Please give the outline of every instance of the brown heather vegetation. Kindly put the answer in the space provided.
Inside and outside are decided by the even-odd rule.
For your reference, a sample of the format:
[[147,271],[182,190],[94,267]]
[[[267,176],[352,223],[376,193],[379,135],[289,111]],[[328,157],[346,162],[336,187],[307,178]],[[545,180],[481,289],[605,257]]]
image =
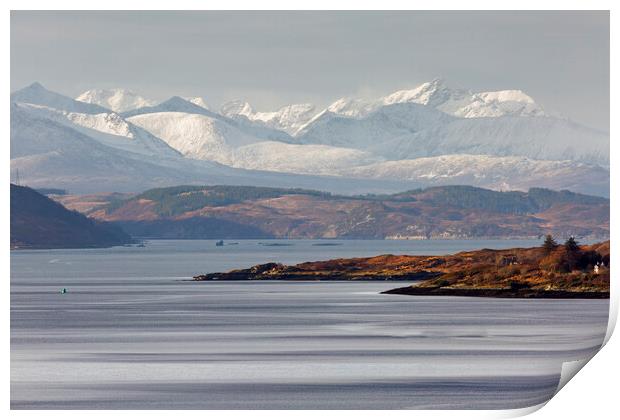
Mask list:
[[[393,290],[386,293],[515,297],[609,297],[609,268],[610,242],[606,242],[569,249],[561,244],[550,251],[542,247],[496,250],[486,249],[445,256],[407,256],[385,255],[367,258],[337,259],[328,261],[308,262],[291,266],[273,263],[263,264],[247,269],[196,276],[195,280],[366,280],[396,280],[421,281],[412,286]],[[595,274],[594,266],[599,263],[599,271]]]

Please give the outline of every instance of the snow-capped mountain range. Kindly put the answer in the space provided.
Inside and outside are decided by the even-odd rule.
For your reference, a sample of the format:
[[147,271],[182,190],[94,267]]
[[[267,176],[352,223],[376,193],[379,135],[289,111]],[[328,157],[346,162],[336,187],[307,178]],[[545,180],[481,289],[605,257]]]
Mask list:
[[11,94],[11,164],[28,184],[34,186],[52,186],[82,192],[110,190],[133,191],[151,187],[184,183],[207,184],[217,183],[292,186],[350,193],[398,191],[427,185],[467,184],[497,189],[525,189],[535,186],[605,195],[609,195],[609,134],[549,115],[529,96],[521,91],[477,92],[450,88],[442,80],[434,80],[411,89],[398,91],[374,100],[340,98],[322,110],[311,104],[293,104],[268,112],[257,112],[245,101],[225,103],[218,112],[213,111],[202,97],[174,97],[160,103],[124,89],[92,89],[72,98],[50,91],[36,83]]
[[413,89],[397,91],[380,99],[375,107],[400,103],[413,103],[430,106],[444,112],[457,117],[471,118],[511,116],[526,116],[530,117],[541,116],[546,116],[544,111],[530,96],[519,90],[509,90],[489,92],[473,92],[462,89],[452,89],[446,86],[442,80],[438,79],[423,84]]
[[462,89],[451,89],[440,79],[436,79],[431,82],[425,83],[413,89],[397,91],[375,100],[367,100],[356,98],[340,98],[322,110],[318,110],[313,104],[296,104],[285,106],[276,111],[270,112],[256,112],[249,103],[242,101],[234,101],[224,104],[219,111],[223,114],[230,117],[239,116],[245,117],[252,121],[260,122],[268,126],[282,130],[294,135],[312,121],[320,117],[327,112],[347,117],[362,118],[383,107],[389,105],[404,103],[413,103],[431,107],[457,117],[472,118],[511,116],[546,116],[542,107],[535,103],[533,99],[520,90],[510,90],[490,92],[473,92]]

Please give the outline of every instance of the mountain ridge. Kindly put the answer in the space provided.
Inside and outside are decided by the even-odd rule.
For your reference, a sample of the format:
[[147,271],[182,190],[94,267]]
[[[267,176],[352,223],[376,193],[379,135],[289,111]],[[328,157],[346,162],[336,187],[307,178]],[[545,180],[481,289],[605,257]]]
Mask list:
[[73,112],[80,112],[89,114],[93,114],[105,112],[109,112],[108,109],[95,104],[90,104],[78,101],[66,96],[48,90],[39,83],[35,82],[30,85],[14,92],[9,96],[12,103],[18,102],[29,103],[46,106],[57,109]]

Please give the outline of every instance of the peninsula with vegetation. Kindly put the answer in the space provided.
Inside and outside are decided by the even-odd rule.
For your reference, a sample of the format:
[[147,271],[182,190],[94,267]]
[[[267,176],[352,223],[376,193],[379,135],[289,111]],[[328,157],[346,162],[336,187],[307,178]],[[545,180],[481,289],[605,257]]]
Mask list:
[[393,294],[437,296],[468,296],[514,298],[587,298],[604,299],[609,298],[610,282],[610,241],[580,246],[572,236],[562,244],[558,244],[552,236],[548,235],[541,246],[530,248],[517,248],[500,250],[484,249],[443,256],[384,255],[366,258],[338,259],[289,265],[270,263],[224,273],[214,273],[195,276],[194,281],[290,280],[295,281],[407,281],[416,283],[408,286],[385,291],[382,293]]

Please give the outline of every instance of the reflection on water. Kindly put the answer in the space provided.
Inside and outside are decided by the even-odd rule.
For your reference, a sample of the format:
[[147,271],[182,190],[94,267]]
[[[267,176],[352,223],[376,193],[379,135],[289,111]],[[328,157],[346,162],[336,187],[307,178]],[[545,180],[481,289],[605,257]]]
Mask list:
[[[273,248],[260,246],[257,241],[240,241],[235,247],[216,247],[213,241],[152,241],[144,248],[118,248],[103,250],[18,251],[11,254],[11,404],[13,408],[390,408],[516,408],[538,404],[551,397],[557,385],[562,362],[586,357],[600,346],[606,329],[608,301],[576,300],[527,300],[381,295],[377,292],[399,286],[395,283],[277,282],[200,283],[179,281],[194,274],[241,267],[273,260],[288,263],[337,257],[371,255],[386,253],[435,254],[485,247],[527,246],[531,243],[431,241],[338,241],[342,246],[314,246],[316,241],[291,241],[291,246]],[[58,293],[65,286],[67,294]]]

